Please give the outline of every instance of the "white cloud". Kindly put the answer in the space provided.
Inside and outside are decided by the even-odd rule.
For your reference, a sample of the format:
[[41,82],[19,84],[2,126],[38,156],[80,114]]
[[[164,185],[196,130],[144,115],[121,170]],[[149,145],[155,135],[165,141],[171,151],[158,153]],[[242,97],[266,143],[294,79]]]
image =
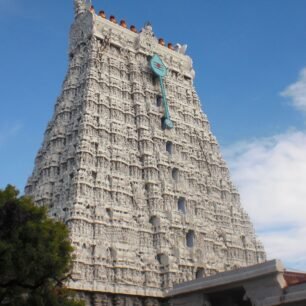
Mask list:
[[287,230],[262,233],[260,237],[267,249],[269,258],[281,258],[286,260],[287,268],[291,268],[303,270],[306,270],[306,245],[305,241],[306,233],[306,225],[302,226],[303,225]]
[[[232,172],[232,177],[240,192],[242,204],[250,215],[260,238],[263,242],[269,258],[281,258],[288,267],[306,270],[306,168],[306,131],[290,130],[285,133],[269,137],[236,143],[225,149],[225,157],[228,161]],[[300,73],[298,80],[286,88],[281,95],[290,99],[292,106],[305,113],[306,109],[306,67]]]
[[306,232],[306,133],[300,131],[292,130],[286,133],[267,138],[234,144],[225,150],[225,157],[228,161],[231,169],[232,177],[240,192],[242,204],[250,215],[254,223],[260,238],[263,242],[270,258],[279,258],[284,260],[288,266],[306,269],[306,246],[305,242]]
[[294,107],[301,111],[306,112],[306,68],[305,68],[301,70],[300,75],[298,81],[288,86],[281,94],[282,96],[290,98]]

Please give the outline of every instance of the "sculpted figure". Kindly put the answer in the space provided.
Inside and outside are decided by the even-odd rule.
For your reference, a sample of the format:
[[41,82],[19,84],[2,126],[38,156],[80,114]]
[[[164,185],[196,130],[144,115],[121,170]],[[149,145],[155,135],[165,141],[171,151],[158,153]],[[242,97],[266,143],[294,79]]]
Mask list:
[[85,12],[86,8],[86,1],[84,0],[74,0],[74,2],[75,16],[76,16],[84,12]]

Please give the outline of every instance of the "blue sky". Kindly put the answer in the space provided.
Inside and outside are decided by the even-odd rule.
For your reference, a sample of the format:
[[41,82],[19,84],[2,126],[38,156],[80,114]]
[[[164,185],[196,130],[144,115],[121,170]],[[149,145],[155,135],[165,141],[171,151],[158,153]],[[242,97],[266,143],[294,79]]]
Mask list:
[[[306,110],[306,52],[306,0],[190,0],[145,1],[137,0],[94,0],[94,4],[97,10],[101,9],[141,28],[146,21],[151,21],[155,35],[173,43],[188,43],[188,53],[193,59],[196,72],[195,85],[223,153],[231,168],[233,178],[241,193],[243,205],[249,213],[261,238],[265,244],[270,257],[281,257],[289,267],[306,269],[306,248],[300,244],[306,233],[306,208],[304,187],[306,183],[306,134],[304,125]],[[72,1],[0,0],[0,86],[1,98],[0,127],[0,188],[11,182],[22,190],[26,180],[32,170],[36,153],[42,141],[45,128],[50,118],[67,69],[68,31],[73,18]]]

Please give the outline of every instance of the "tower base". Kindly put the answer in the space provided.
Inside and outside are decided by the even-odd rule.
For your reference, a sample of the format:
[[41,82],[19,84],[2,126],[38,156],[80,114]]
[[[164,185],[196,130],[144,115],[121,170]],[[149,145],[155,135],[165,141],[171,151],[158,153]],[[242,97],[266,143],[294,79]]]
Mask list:
[[85,301],[85,306],[163,306],[167,304],[161,299],[146,297],[141,297],[125,295],[113,294],[93,292],[80,292],[77,294],[81,300]]

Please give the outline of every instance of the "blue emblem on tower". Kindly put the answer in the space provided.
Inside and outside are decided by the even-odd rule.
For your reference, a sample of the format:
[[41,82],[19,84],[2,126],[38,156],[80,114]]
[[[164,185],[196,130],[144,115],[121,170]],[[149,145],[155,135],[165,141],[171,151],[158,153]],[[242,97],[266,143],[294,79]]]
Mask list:
[[159,79],[162,97],[163,104],[164,108],[164,115],[162,120],[163,126],[163,128],[172,129],[174,126],[172,121],[170,117],[170,113],[168,103],[167,101],[165,88],[164,84],[163,79],[167,74],[167,69],[163,62],[159,56],[155,54],[152,58],[150,62],[150,64],[151,68],[154,73]]

